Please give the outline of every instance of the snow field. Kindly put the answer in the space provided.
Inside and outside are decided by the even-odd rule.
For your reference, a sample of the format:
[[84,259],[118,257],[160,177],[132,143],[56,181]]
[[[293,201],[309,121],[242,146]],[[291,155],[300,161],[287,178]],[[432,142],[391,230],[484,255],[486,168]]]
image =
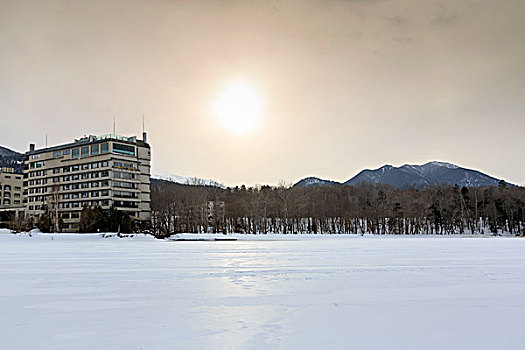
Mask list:
[[222,242],[167,242],[140,236],[127,239],[102,238],[98,235],[22,235],[0,234],[0,335],[5,349],[384,349],[525,349],[525,334],[522,330],[525,317],[525,239],[515,238],[359,237],[353,236],[323,237],[296,236],[295,240],[269,240]]

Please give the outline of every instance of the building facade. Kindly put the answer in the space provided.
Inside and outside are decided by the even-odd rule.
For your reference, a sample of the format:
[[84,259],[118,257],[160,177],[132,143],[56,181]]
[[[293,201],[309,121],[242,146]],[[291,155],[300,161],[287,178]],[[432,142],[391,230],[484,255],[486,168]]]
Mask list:
[[22,174],[15,173],[13,168],[2,168],[0,171],[0,208],[7,208],[18,207],[22,206],[23,202],[23,178]]
[[50,216],[52,223],[57,231],[70,232],[78,231],[80,215],[83,208],[100,206],[104,210],[113,206],[118,210],[128,213],[134,220],[146,222],[150,221],[150,170],[151,150],[144,132],[142,140],[132,137],[114,135],[86,136],[71,143],[37,150],[32,144],[26,155],[24,174],[24,203],[27,215],[37,218],[46,213]]

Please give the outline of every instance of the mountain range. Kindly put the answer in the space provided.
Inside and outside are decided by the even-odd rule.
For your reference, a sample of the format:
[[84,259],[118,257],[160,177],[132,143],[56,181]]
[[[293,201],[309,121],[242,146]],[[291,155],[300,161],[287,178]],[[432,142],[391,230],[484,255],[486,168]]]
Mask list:
[[385,165],[377,169],[372,170],[368,169],[363,170],[353,177],[345,182],[341,183],[312,177],[308,177],[297,182],[294,186],[301,186],[303,187],[316,186],[335,185],[333,184],[356,186],[362,183],[385,184],[393,186],[395,188],[409,188],[411,187],[419,189],[439,185],[454,185],[470,187],[491,186],[498,185],[500,180],[476,170],[464,168],[453,164],[442,162],[433,161],[422,165],[416,165],[406,164],[399,167],[395,167],[391,165]]
[[[313,186],[344,185],[356,186],[362,183],[385,184],[398,188],[407,188],[411,187],[419,189],[442,184],[447,185],[454,185],[470,187],[491,186],[498,185],[500,180],[476,170],[464,168],[450,163],[432,161],[422,165],[407,164],[397,167],[386,165],[374,170],[367,169],[363,170],[350,179],[342,183],[315,177],[307,177],[297,182],[294,186],[309,187]],[[24,154],[0,146],[0,167],[12,167],[17,172],[21,173],[23,169]],[[175,175],[152,176],[152,178],[183,184],[208,186],[225,188],[225,186],[211,179],[201,179],[193,177],[186,177]]]

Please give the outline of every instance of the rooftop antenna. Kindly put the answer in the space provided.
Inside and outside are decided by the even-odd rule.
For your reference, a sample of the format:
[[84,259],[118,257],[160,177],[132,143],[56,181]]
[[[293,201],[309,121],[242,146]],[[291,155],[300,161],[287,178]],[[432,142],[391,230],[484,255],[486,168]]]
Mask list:
[[147,142],[147,133],[145,131],[145,121],[144,114],[143,114],[142,118],[143,126],[142,124],[143,128],[143,142]]
[[46,132],[45,137],[45,147],[47,150],[48,146],[48,136]]

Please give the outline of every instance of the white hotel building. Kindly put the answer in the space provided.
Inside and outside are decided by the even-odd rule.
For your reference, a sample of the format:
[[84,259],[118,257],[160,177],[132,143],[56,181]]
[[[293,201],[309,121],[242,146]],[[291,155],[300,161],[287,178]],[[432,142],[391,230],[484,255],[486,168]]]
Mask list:
[[77,232],[81,211],[84,207],[97,206],[108,209],[112,206],[121,211],[128,213],[134,220],[146,222],[150,220],[150,170],[151,150],[146,138],[146,133],[143,133],[143,140],[115,135],[87,136],[66,144],[37,150],[32,143],[26,157],[24,175],[24,203],[27,215],[37,218],[46,212],[51,216],[54,225],[60,222],[60,230],[64,232]]

